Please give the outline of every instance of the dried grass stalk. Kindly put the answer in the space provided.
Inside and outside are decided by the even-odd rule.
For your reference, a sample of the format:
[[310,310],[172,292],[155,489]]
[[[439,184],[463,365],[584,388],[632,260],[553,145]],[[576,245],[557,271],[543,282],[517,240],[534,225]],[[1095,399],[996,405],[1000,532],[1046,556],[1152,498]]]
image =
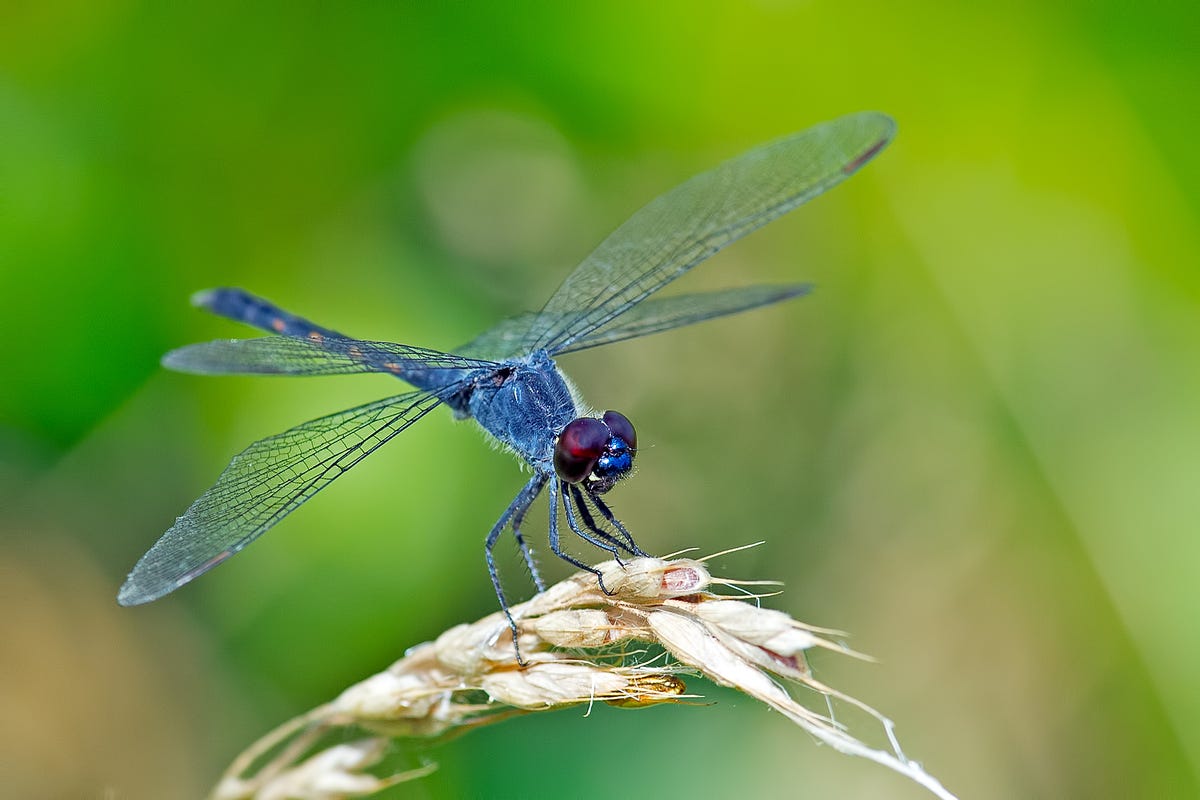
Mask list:
[[[364,796],[428,773],[433,767],[381,777],[373,774],[395,737],[426,738],[453,735],[516,715],[597,702],[635,708],[688,699],[680,674],[697,673],[760,700],[821,741],[844,753],[865,757],[906,776],[943,799],[953,796],[899,749],[891,721],[860,702],[814,680],[804,655],[813,646],[858,655],[828,638],[839,633],[802,624],[782,612],[760,608],[754,595],[735,599],[714,593],[713,587],[738,583],[712,577],[702,560],[638,558],[621,565],[610,561],[598,566],[612,595],[603,594],[591,573],[578,573],[511,610],[518,621],[524,668],[516,662],[509,628],[499,611],[474,623],[451,628],[434,641],[417,646],[387,669],[347,689],[337,699],[283,725],[248,749],[233,763],[211,795],[214,800],[338,799]],[[891,749],[871,748],[831,717],[835,701],[850,704],[878,720]],[[807,687],[825,698],[829,713],[819,713],[795,701],[782,682]],[[365,730],[365,739],[344,741],[348,730]],[[647,657],[647,646],[665,650],[665,657]],[[327,745],[331,732],[343,737]]]

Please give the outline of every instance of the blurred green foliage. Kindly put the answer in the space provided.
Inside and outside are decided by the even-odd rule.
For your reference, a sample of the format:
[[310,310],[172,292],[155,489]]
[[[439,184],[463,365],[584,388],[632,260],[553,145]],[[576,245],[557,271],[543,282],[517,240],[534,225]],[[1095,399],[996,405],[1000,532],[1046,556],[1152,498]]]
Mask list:
[[[479,545],[522,479],[510,458],[436,413],[223,568],[148,609],[117,609],[114,594],[126,570],[244,444],[312,417],[395,391],[386,379],[206,379],[163,373],[156,360],[170,346],[245,332],[187,307],[190,291],[239,284],[350,334],[449,349],[507,314],[537,306],[587,249],[637,207],[682,179],[756,143],[853,110],[880,108],[900,121],[898,142],[850,183],[734,247],[689,278],[686,288],[814,279],[820,290],[801,303],[563,359],[589,400],[630,414],[643,444],[637,477],[612,496],[649,551],[767,542],[716,565],[730,576],[787,580],[779,605],[803,620],[855,631],[854,645],[883,662],[817,672],[896,718],[906,750],[963,797],[1196,797],[1200,711],[1194,589],[1200,582],[1200,358],[1200,165],[1191,116],[1200,81],[1200,5],[1180,4],[702,3],[613,4],[419,3],[188,6],[135,2],[10,4],[0,11],[0,451],[1,783],[16,796],[193,797],[255,736],[397,658],[407,646],[495,609]],[[889,773],[818,748],[760,707],[704,686],[718,707],[568,713],[517,720],[428,751],[443,769],[397,796],[607,796],[631,790],[676,796],[924,796]]]

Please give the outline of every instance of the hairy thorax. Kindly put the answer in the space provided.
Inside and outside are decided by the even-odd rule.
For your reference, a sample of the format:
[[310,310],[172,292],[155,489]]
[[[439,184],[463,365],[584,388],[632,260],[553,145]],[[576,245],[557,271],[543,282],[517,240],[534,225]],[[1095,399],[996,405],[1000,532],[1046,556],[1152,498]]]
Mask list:
[[552,459],[554,438],[577,416],[576,404],[570,387],[545,351],[537,351],[526,358],[507,362],[504,369],[482,374],[465,399],[467,411],[486,431],[532,464],[546,464]]

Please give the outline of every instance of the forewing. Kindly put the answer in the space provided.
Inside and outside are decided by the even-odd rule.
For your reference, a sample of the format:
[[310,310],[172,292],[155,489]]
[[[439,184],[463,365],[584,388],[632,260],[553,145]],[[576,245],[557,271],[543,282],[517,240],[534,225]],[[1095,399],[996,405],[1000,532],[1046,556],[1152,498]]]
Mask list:
[[[757,308],[805,295],[811,291],[811,284],[791,284],[778,286],[755,286],[651,299],[636,305],[607,324],[574,340],[570,345],[556,349],[556,353],[572,352],[643,336]],[[498,359],[518,355],[523,347],[522,340],[536,314],[528,313],[503,321],[454,351],[464,356]]]
[[370,342],[344,338],[322,339],[273,336],[264,338],[220,340],[186,346],[167,353],[162,360],[163,365],[179,371],[201,374],[266,374],[300,376],[378,372],[402,375],[407,370],[441,369],[474,369],[494,366],[493,362],[459,356],[428,349],[386,342]]
[[811,284],[794,284],[781,286],[755,286],[704,293],[678,295],[648,300],[635,306],[606,325],[578,338],[555,352],[571,352],[647,335],[780,302],[807,294],[811,289]]
[[439,394],[412,392],[314,420],[255,443],[234,457],[213,486],[192,504],[137,563],[119,592],[118,603],[128,606],[150,602],[182,586],[232,556],[358,462],[440,404]]
[[543,347],[554,353],[569,350],[577,340],[596,330],[732,242],[820,194],[853,174],[890,142],[896,126],[891,118],[878,112],[863,112],[833,120],[749,151],[691,179],[645,206],[615,231],[571,273],[538,314],[528,320],[521,350]]

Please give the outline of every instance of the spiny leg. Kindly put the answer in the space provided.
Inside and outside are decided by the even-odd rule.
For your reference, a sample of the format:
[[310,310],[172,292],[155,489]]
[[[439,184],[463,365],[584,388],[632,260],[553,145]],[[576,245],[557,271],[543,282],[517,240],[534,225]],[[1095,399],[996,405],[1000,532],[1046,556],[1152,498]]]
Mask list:
[[619,544],[614,540],[612,536],[602,531],[595,531],[601,538],[596,538],[583,531],[576,519],[568,489],[569,484],[562,482],[562,503],[568,523],[574,533],[595,546],[612,554],[617,563],[623,566],[618,549]]
[[600,528],[586,505],[586,495],[575,485],[568,485],[571,495],[574,499],[576,507],[585,526],[596,535],[634,556],[642,555],[636,550],[636,546],[632,547],[625,541]]
[[605,586],[601,570],[584,563],[562,550],[559,540],[558,527],[558,507],[560,491],[558,481],[554,480],[549,483],[549,505],[550,509],[549,524],[549,543],[552,551],[555,555],[580,569],[590,572],[596,576],[601,590],[607,595],[614,594]]
[[620,553],[617,548],[625,548],[624,544],[616,539],[607,531],[596,528],[594,521],[588,521],[588,511],[580,505],[580,515],[584,517],[584,521],[598,538],[584,532],[575,518],[575,511],[572,507],[571,496],[567,485],[563,485],[563,509],[566,513],[566,522],[580,539],[598,547],[604,551],[610,552],[619,565],[625,566],[624,561],[620,560]]
[[639,548],[631,534],[615,516],[607,505],[597,496],[589,493],[588,497],[603,517],[618,531],[624,536],[628,543],[628,548],[635,556],[644,557],[651,557]]
[[647,553],[642,550],[636,543],[628,529],[617,519],[609,507],[597,496],[589,493],[588,497],[606,521],[622,534],[627,541],[631,552],[635,555],[641,557],[651,557]]
[[495,562],[493,551],[496,542],[511,519],[518,514],[522,517],[544,486],[547,479],[543,473],[536,473],[514,499],[492,528],[485,541],[485,555],[489,573],[495,591],[511,631],[517,663],[523,666],[527,665],[520,653],[518,639],[518,629],[504,594]]
[[546,588],[538,570],[531,551],[520,531],[526,513],[531,506],[527,505],[515,510],[512,519],[512,530],[533,581],[539,593],[544,592]]

